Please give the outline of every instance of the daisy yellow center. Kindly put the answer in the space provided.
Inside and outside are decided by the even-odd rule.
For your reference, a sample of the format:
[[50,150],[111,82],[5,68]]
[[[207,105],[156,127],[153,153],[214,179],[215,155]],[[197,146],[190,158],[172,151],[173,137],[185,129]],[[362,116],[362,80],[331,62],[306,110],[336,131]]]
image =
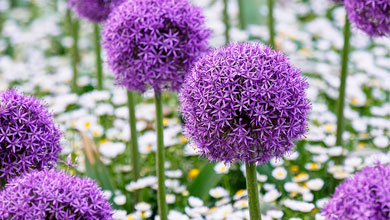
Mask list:
[[164,118],[163,121],[163,125],[166,126],[168,125],[169,120],[166,118]]
[[292,166],[291,167],[291,171],[295,172],[299,171],[299,166],[298,165],[294,165]]
[[85,122],[84,125],[84,127],[89,128],[91,124],[90,122]]
[[200,173],[199,169],[195,168],[191,170],[190,171],[188,175],[191,179],[192,179],[196,178],[199,174]]
[[241,190],[237,191],[236,194],[237,195],[241,195],[245,192],[242,188]]
[[355,97],[354,96],[351,100],[352,105],[356,105],[355,106],[359,104],[358,99]]
[[180,138],[180,142],[183,143],[187,143],[188,142],[188,138],[184,136],[181,136]]

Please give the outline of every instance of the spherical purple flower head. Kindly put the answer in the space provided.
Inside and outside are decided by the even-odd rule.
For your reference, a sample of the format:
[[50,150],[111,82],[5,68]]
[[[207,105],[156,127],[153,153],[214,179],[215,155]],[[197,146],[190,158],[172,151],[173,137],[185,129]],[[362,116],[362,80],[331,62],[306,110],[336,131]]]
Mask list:
[[345,0],[344,3],[348,15],[348,19],[358,28],[362,30],[372,37],[390,36],[390,0]]
[[41,102],[34,97],[25,96],[19,93],[15,90],[10,90],[0,93],[0,180],[7,180],[13,177],[21,174],[32,169],[41,169],[45,167],[51,167],[58,159],[58,154],[61,149],[60,143],[61,133],[54,124],[52,116]]
[[342,184],[337,187],[333,196],[328,202],[322,211],[322,215],[328,220],[350,219],[352,220],[356,219],[363,220],[386,220],[390,219],[390,166],[385,166],[378,164],[374,166],[366,167],[352,177],[346,180]]
[[131,0],[124,3],[114,10],[105,24],[103,34],[103,47],[107,50],[108,63],[116,76],[116,80],[119,85],[124,86],[128,89],[143,92],[145,91],[147,87],[151,87],[157,92],[161,92],[162,89],[168,89],[173,91],[177,91],[184,80],[185,75],[198,57],[209,49],[208,40],[210,33],[209,29],[204,27],[204,18],[199,7],[194,6],[187,0]]
[[223,161],[227,163],[239,161],[257,162],[261,164],[267,162],[273,157],[280,157],[293,148],[293,140],[299,139],[305,134],[307,125],[307,115],[310,105],[304,93],[307,86],[306,80],[301,76],[301,72],[290,64],[287,57],[281,52],[273,50],[268,46],[257,43],[236,43],[212,51],[197,62],[182,87],[180,98],[182,105],[181,110],[186,121],[185,130],[186,135],[190,137],[199,148],[200,152],[212,161]]
[[114,8],[121,4],[124,0],[69,0],[68,3],[68,7],[73,9],[79,16],[87,19],[93,22],[97,23],[105,21],[108,17],[113,8]]
[[112,215],[112,211],[110,205],[106,200],[100,189],[94,181],[88,178],[82,178],[69,175],[63,171],[53,170],[44,170],[40,171],[34,171],[15,178],[10,181],[0,193],[0,213],[1,219],[30,220],[43,220],[47,219],[68,220],[77,220],[81,219],[90,220],[113,220]]

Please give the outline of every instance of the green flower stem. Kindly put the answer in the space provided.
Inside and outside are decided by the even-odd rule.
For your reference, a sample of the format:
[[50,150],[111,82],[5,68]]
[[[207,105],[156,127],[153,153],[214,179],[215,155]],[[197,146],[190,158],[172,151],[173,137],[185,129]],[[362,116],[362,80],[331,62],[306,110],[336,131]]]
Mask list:
[[245,11],[245,6],[244,1],[246,0],[238,0],[239,10],[239,17],[240,27],[241,29],[245,29],[246,28]]
[[[130,125],[131,139],[131,157],[133,176],[133,181],[135,181],[139,179],[140,168],[139,167],[139,155],[137,138],[136,119],[135,112],[134,93],[131,91],[127,91],[128,102],[129,118]],[[139,191],[135,191],[134,196],[134,200],[137,204],[140,200],[140,196]]]
[[274,4],[274,0],[267,0],[268,6],[268,25],[270,38],[269,39],[269,44],[273,49],[277,49],[275,47],[275,34],[274,23],[273,12]]
[[94,24],[94,33],[95,47],[96,63],[97,79],[98,83],[97,85],[97,89],[102,90],[103,88],[103,75],[102,60],[101,55],[100,36],[100,31],[99,24],[95,23]]
[[341,146],[343,145],[343,139],[342,139],[344,128],[344,112],[345,98],[346,82],[348,67],[348,59],[350,47],[349,44],[351,32],[350,29],[350,23],[347,17],[347,15],[345,19],[344,34],[344,45],[342,53],[342,60],[341,69],[340,82],[339,93],[337,109],[337,126],[336,141],[336,145]]
[[250,220],[261,220],[261,215],[259,197],[259,193],[258,189],[257,178],[256,165],[251,163],[245,162],[246,168],[246,182],[248,194],[249,211],[250,215]]
[[3,185],[4,187],[6,183],[5,179],[1,178],[0,179],[0,191],[3,187]]
[[163,128],[163,119],[162,102],[161,93],[155,92],[156,117],[157,129],[157,141],[156,164],[157,168],[158,186],[158,207],[160,218],[162,220],[167,220],[167,206],[166,202],[165,183],[164,159],[164,151]]
[[225,25],[225,44],[228,44],[230,40],[229,33],[230,29],[230,25],[228,11],[228,0],[223,0],[224,5],[223,12],[223,21]]
[[66,14],[66,18],[69,32],[73,40],[73,44],[71,49],[71,53],[72,59],[71,59],[73,75],[72,82],[72,88],[74,92],[78,91],[77,81],[78,77],[78,70],[77,68],[79,61],[80,56],[79,55],[78,45],[79,31],[79,23],[77,19],[72,19],[71,15],[71,11],[67,8]]

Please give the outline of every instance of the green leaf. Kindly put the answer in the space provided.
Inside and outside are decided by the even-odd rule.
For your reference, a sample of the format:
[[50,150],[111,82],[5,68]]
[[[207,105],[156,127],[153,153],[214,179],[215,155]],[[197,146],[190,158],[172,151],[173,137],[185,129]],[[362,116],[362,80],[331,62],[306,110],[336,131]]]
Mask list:
[[215,187],[221,180],[223,176],[222,174],[217,174],[214,170],[214,164],[210,163],[207,162],[200,172],[196,179],[189,185],[188,189],[190,193],[190,195],[195,196],[201,198],[205,200],[209,195],[208,193],[210,189]]

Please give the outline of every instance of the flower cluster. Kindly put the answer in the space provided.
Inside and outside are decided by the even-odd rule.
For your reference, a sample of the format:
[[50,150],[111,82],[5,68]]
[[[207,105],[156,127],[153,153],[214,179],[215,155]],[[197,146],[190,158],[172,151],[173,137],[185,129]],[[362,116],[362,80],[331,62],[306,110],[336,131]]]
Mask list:
[[273,50],[267,46],[256,43],[236,43],[213,51],[199,60],[186,79],[181,92],[182,112],[186,121],[185,132],[195,143],[199,148],[201,153],[213,161],[233,162],[237,160],[244,161],[264,163],[274,156],[279,157],[293,148],[293,140],[299,139],[305,134],[307,125],[307,115],[310,105],[305,95],[307,84],[300,71],[292,66],[284,54]]
[[363,220],[376,219],[390,219],[390,213],[389,209],[390,199],[390,189],[389,185],[390,175],[390,166],[386,166],[379,164],[365,168],[337,187],[332,199],[329,200],[322,213],[328,220],[345,219],[359,219]]
[[113,11],[106,23],[104,27],[103,36],[103,47],[107,50],[108,64],[116,75],[116,79],[119,85],[124,86],[128,89],[143,92],[149,86],[158,92],[165,88],[175,91],[178,90],[184,79],[184,77],[197,58],[209,48],[207,40],[210,35],[210,31],[204,27],[204,20],[200,8],[194,6],[187,0],[132,0],[124,3]]
[[48,219],[65,219],[69,220],[86,219],[113,220],[111,207],[94,181],[90,179],[71,176],[62,171],[50,170],[45,170],[41,171],[35,171],[16,178],[12,179],[0,193],[0,216],[4,219],[35,219],[39,220]]
[[61,149],[60,143],[61,133],[57,128],[54,123],[51,115],[42,103],[34,97],[30,97],[20,94],[15,90],[8,90],[0,94],[0,180],[4,179],[7,180],[13,177],[21,174],[27,171],[31,168],[36,169],[41,169],[45,167],[51,167],[58,159],[58,154]]
[[345,0],[344,4],[347,11],[349,20],[356,25],[356,27],[364,31],[369,35],[374,37],[383,36],[390,36],[390,1],[376,0]]
[[74,9],[77,14],[81,17],[87,18],[89,20],[96,23],[105,21],[108,17],[113,8],[121,4],[124,0],[69,0],[68,2],[68,6],[73,9]]

